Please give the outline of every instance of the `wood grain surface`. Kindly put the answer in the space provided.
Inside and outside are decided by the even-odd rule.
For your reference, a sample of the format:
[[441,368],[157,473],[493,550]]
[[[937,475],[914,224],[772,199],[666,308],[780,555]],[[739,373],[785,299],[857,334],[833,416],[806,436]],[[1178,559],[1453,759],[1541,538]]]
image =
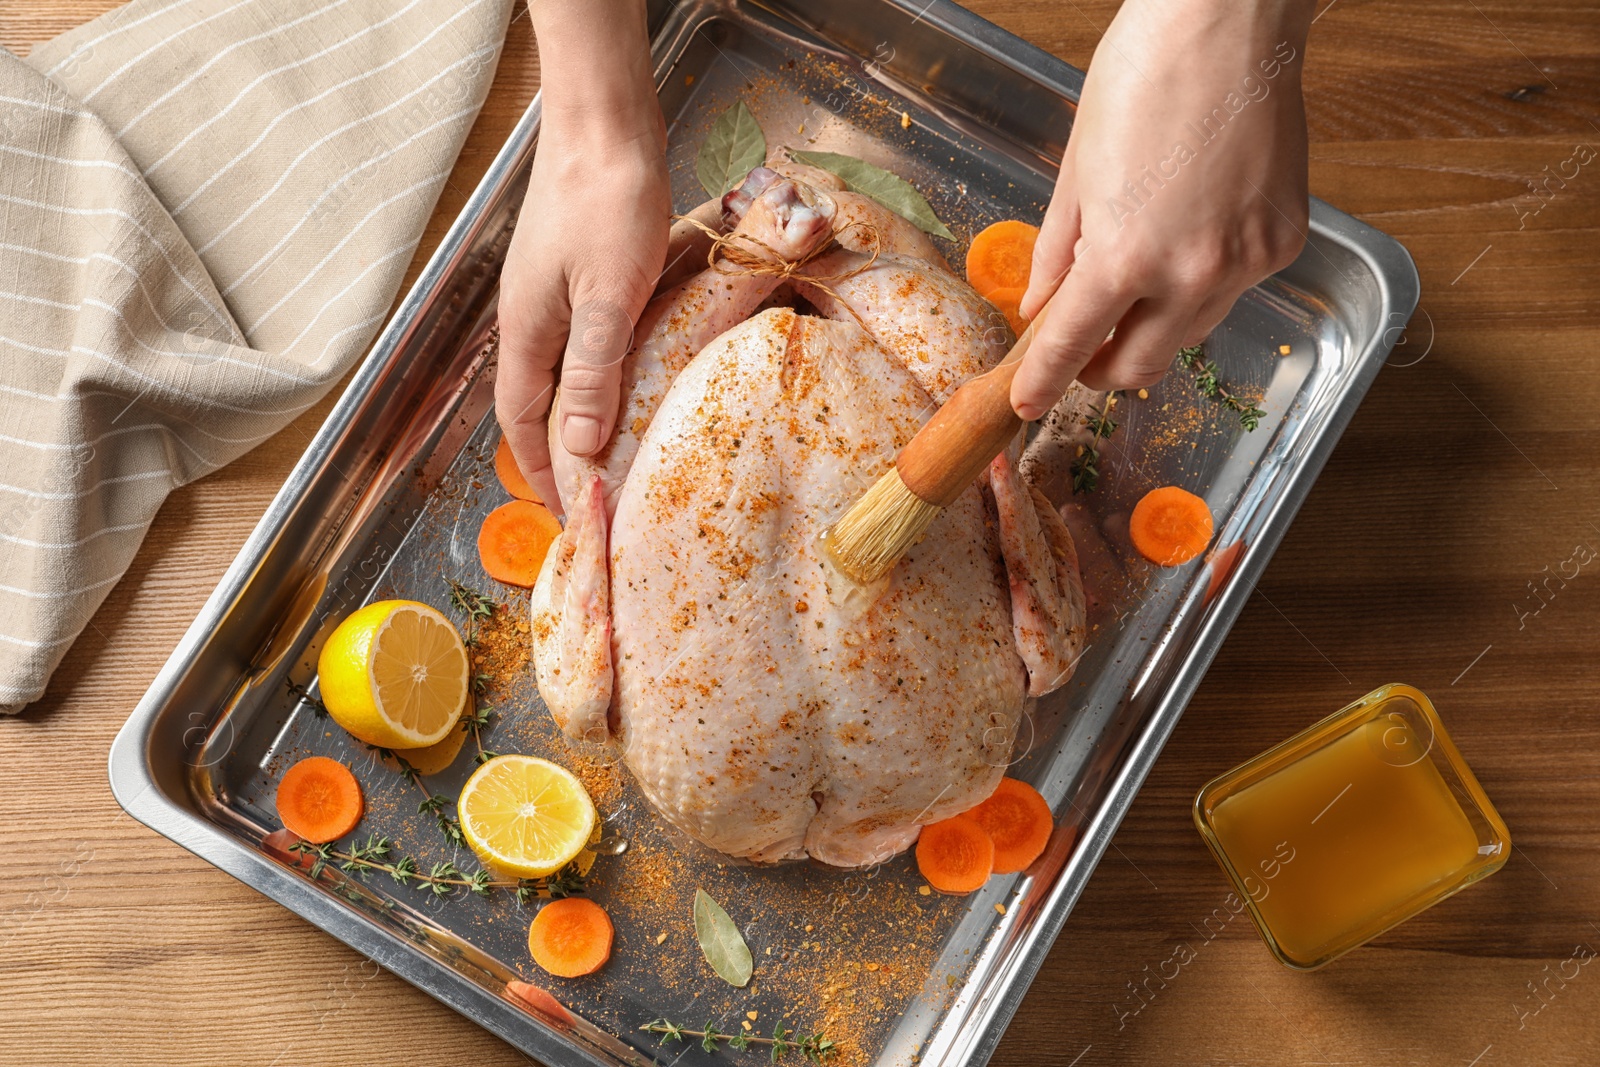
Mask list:
[[[1535,601],[1529,591],[1583,545],[1600,548],[1600,160],[1585,167],[1533,215],[1528,183],[1600,138],[1600,7],[1590,0],[1332,0],[1315,22],[1306,67],[1314,193],[1401,239],[1424,279],[1421,310],[1342,441],[1140,795],[994,1059],[997,1065],[1226,1064],[1571,1065],[1600,1063],[1600,969],[1568,962],[1600,949],[1600,572],[1586,570]],[[43,701],[0,729],[0,1064],[511,1064],[526,1057],[120,812],[105,782],[107,746],[327,413],[332,396],[239,462],[171,496],[134,564],[71,652]],[[1202,782],[1382,683],[1404,680],[1428,691],[1514,834],[1515,850],[1503,871],[1317,974],[1295,974],[1275,964],[1243,917],[1211,935],[1203,924],[1229,890],[1191,825],[1189,803]],[[492,93],[416,258],[421,264],[537,88],[537,71],[525,9],[517,20]],[[1081,68],[1116,7],[1105,0],[973,0],[977,11]],[[18,53],[113,6],[104,0],[0,0],[0,43]]]

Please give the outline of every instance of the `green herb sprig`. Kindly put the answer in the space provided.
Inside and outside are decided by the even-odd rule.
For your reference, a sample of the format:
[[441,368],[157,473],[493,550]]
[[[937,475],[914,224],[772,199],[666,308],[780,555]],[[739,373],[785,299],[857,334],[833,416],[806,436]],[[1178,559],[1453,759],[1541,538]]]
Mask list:
[[1236,413],[1242,428],[1248,432],[1254,432],[1267,412],[1249,401],[1242,400],[1229,390],[1219,379],[1219,369],[1215,363],[1206,359],[1204,344],[1181,348],[1177,357],[1180,363],[1193,374],[1195,385],[1201,395],[1215,400],[1223,407]]
[[291,680],[286,682],[288,693],[310,707],[318,718],[326,718],[329,714],[327,707],[321,700],[311,693],[307,687]]
[[716,1029],[709,1021],[699,1030],[661,1018],[640,1026],[642,1031],[661,1035],[659,1044],[696,1038],[705,1051],[714,1053],[721,1043],[733,1049],[744,1050],[756,1046],[765,1046],[769,1049],[771,1062],[776,1063],[789,1051],[797,1052],[806,1060],[815,1064],[824,1064],[839,1053],[836,1043],[822,1033],[804,1034],[785,1028],[780,1021],[769,1038],[753,1032],[724,1033]]
[[291,852],[313,858],[309,876],[319,880],[331,866],[364,880],[368,872],[387,873],[397,884],[423,886],[436,897],[449,897],[464,889],[478,896],[489,897],[495,889],[510,890],[519,902],[525,903],[537,896],[556,898],[582,893],[586,887],[585,877],[571,863],[546,879],[495,880],[484,868],[468,873],[449,861],[432,863],[425,872],[414,857],[395,855],[390,837],[369,835],[364,843],[351,845],[349,851],[338,851],[332,843],[320,844],[298,841],[289,846]]
[[496,714],[491,704],[476,705],[463,714],[461,721],[461,728],[470,734],[478,751],[474,758],[474,766],[479,766],[498,755],[496,751],[485,749],[482,743],[482,733],[491,726]]
[[453,579],[447,579],[449,590],[449,600],[451,607],[466,616],[469,629],[469,635],[463,638],[470,647],[476,642],[470,635],[470,627],[478,621],[491,617],[499,606],[496,600]]
[[458,821],[451,813],[452,799],[442,794],[434,793],[422,779],[421,773],[400,754],[392,749],[370,746],[381,758],[394,760],[398,764],[401,776],[423,794],[423,799],[417,809],[418,813],[432,816],[442,834],[454,845],[465,846],[466,842]]
[[491,678],[489,674],[476,670],[475,651],[479,644],[479,624],[493,617],[500,606],[496,600],[453,579],[447,579],[450,606],[464,617],[463,642],[468,650],[471,694],[474,699],[473,705],[461,718],[461,728],[470,734],[478,751],[475,757],[475,765],[481,765],[499,754],[483,749],[482,733],[491,724],[494,714],[492,705],[477,706],[476,701],[487,693]]
[[413,778],[427,795],[418,807],[418,813],[431,815],[442,833],[453,845],[464,846],[466,842],[458,820],[448,812],[453,801],[444,795],[432,793],[422,786],[419,778]]
[[[583,894],[587,888],[586,877],[574,863],[570,863],[543,880],[537,880],[542,894],[554,899]],[[518,888],[519,900],[525,903],[527,898],[523,896],[524,888]]]
[[761,165],[767,155],[766,141],[759,122],[741,98],[720,115],[713,124],[697,155],[696,174],[702,186],[711,197],[721,197],[741,184],[752,169]]
[[1109,414],[1116,403],[1116,391],[1108,393],[1100,408],[1093,408],[1083,422],[1092,434],[1090,442],[1082,446],[1071,467],[1072,489],[1073,494],[1093,492],[1097,487],[1100,476],[1098,465],[1100,457],[1099,445],[1117,429],[1118,424]]

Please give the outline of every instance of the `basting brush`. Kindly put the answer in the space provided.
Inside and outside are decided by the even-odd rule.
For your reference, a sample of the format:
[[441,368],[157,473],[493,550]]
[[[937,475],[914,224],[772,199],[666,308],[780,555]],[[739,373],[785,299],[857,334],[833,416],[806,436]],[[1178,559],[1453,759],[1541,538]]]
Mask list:
[[1035,332],[1031,322],[1000,364],[962,384],[898,455],[894,465],[820,538],[822,551],[839,571],[859,585],[868,585],[882,577],[917,543],[940,512],[951,504],[1010,442],[1023,423],[1009,402],[1012,380]]

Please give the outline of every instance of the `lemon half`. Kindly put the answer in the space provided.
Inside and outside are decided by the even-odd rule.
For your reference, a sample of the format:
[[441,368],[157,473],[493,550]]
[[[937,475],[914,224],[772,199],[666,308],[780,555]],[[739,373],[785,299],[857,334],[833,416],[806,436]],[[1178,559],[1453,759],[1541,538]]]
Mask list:
[[467,701],[469,669],[465,647],[455,627],[436,609],[414,601],[378,601],[356,611],[337,626],[320,653],[318,665],[322,700],[336,722],[359,740],[384,749],[416,749],[438,744],[456,726]]
[[585,786],[568,770],[544,759],[521,755],[501,755],[484,763],[467,781],[456,801],[461,827],[470,847],[487,866],[516,877],[537,878],[555,873],[584,850],[599,820]]

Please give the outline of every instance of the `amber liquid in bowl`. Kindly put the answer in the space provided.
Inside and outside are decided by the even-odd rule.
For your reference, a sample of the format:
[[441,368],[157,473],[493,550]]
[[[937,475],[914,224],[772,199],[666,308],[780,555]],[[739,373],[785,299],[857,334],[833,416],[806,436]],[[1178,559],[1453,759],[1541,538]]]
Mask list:
[[1316,968],[1499,867],[1510,845],[1502,824],[1419,692],[1391,685],[1205,787],[1197,801],[1196,816],[1205,837],[1236,884],[1274,953],[1290,967]]

